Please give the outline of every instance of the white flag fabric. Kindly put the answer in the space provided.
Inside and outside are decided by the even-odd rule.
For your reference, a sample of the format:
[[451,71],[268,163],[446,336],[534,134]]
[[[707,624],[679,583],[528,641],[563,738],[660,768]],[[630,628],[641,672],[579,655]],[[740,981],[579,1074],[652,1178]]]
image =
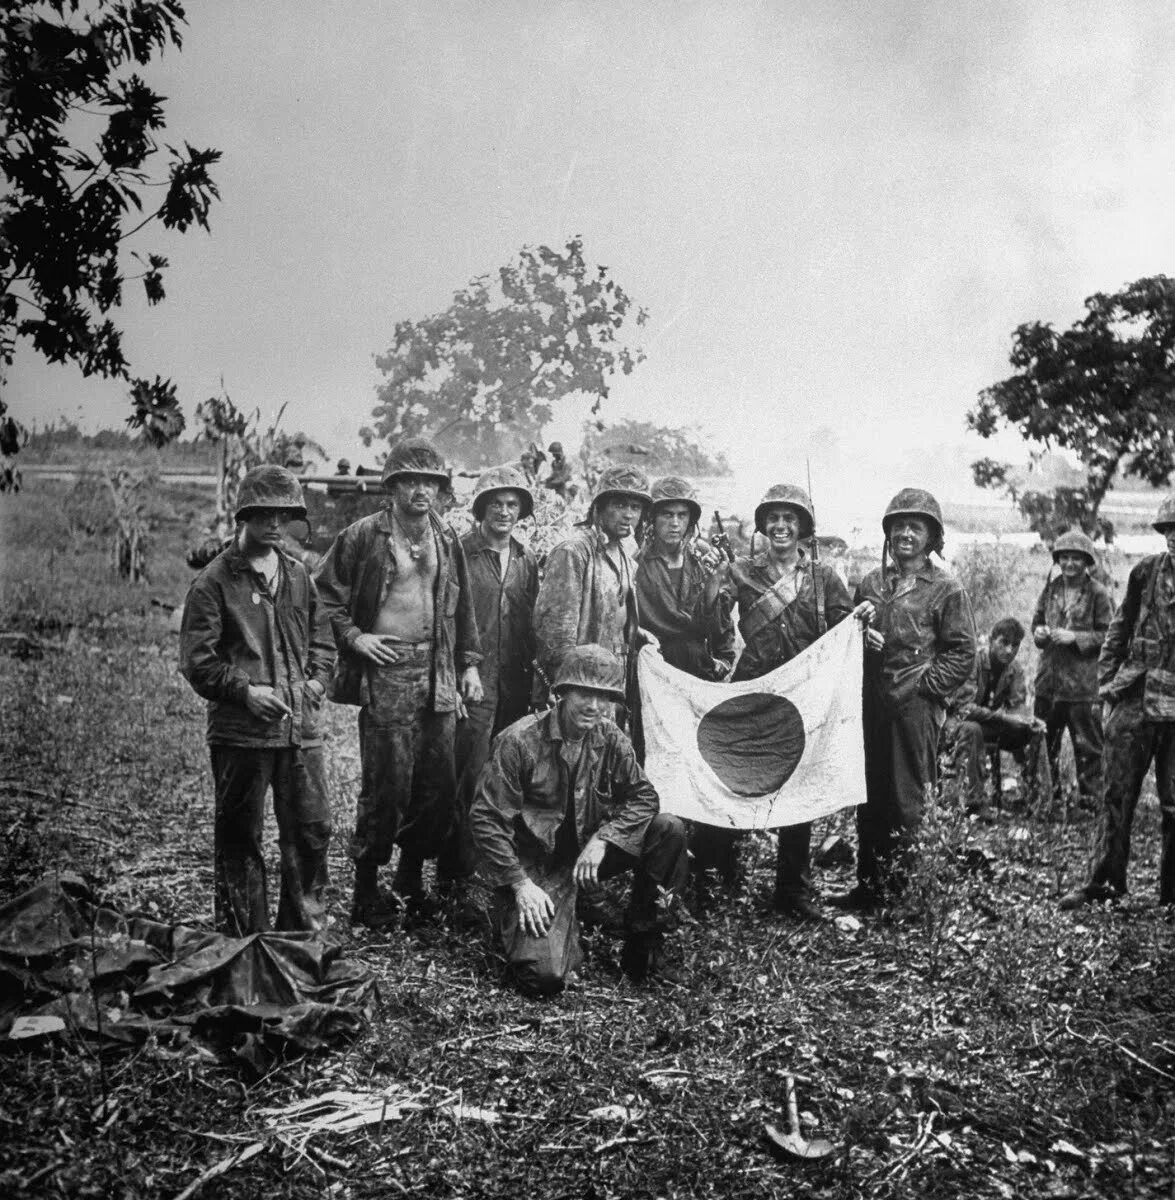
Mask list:
[[865,781],[861,704],[863,641],[859,622],[847,618],[792,660],[761,678],[733,683],[704,682],[671,666],[649,645],[640,650],[638,665],[647,774],[657,789],[663,812],[721,827],[756,831],[805,822],[865,801]]

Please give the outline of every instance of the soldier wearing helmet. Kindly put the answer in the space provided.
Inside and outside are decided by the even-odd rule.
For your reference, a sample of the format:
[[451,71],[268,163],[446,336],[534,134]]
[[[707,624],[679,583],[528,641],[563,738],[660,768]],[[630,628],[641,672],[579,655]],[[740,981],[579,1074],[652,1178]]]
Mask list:
[[723,680],[729,675],[734,663],[734,634],[729,608],[720,598],[713,575],[722,562],[720,554],[696,536],[702,510],[692,486],[683,479],[671,476],[656,480],[651,489],[651,504],[642,543],[636,557],[635,583],[642,628],[656,637],[662,657],[675,667],[704,680]]
[[[755,510],[755,526],[764,546],[748,555],[737,558],[729,567],[722,588],[728,607],[737,600],[740,632],[746,644],[733,675],[734,681],[759,678],[792,659],[852,612],[853,604],[845,584],[831,566],[815,562],[804,545],[814,534],[814,513],[808,493],[793,484],[777,484],[770,487]],[[778,835],[774,907],[781,913],[802,920],[822,920],[810,878],[810,823],[780,828]],[[728,885],[737,877],[734,836],[730,831],[698,827],[693,849],[699,870],[714,864]]]
[[551,463],[549,473],[542,482],[543,487],[552,491],[565,500],[569,498],[569,490],[572,478],[571,469],[565,457],[561,442],[556,441],[549,444],[548,451],[551,457]]
[[533,515],[533,497],[520,472],[509,466],[488,470],[478,479],[471,506],[475,524],[461,540],[468,568],[471,594],[483,657],[479,668],[484,694],[482,700],[467,705],[467,719],[457,724],[456,759],[458,778],[458,811],[461,817],[453,875],[468,876],[476,866],[469,837],[467,817],[478,779],[488,758],[492,737],[527,714],[533,682],[534,639],[533,612],[538,590],[537,557],[513,533],[518,522]]
[[398,844],[401,853],[392,887],[413,907],[425,904],[421,871],[425,859],[439,854],[450,838],[455,822],[454,734],[458,702],[475,703],[483,697],[478,671],[481,655],[465,557],[455,532],[441,522],[433,508],[449,477],[443,458],[432,444],[423,438],[406,438],[389,450],[382,481],[391,501],[386,508],[349,525],[336,538],[315,575],[340,653],[330,698],[358,706],[362,779],[351,851],[356,864],[352,921],[375,927],[395,921],[400,901],[379,892],[378,871]]
[[1130,572],[1123,601],[1112,619],[1098,659],[1100,694],[1108,709],[1105,730],[1105,787],[1102,823],[1086,883],[1063,897],[1060,907],[1073,910],[1088,901],[1119,899],[1127,890],[1127,865],[1133,816],[1145,777],[1153,764],[1161,818],[1161,845],[1159,875],[1159,904],[1175,906],[1175,497],[1174,493],[1161,502],[1153,526],[1166,542],[1165,551],[1142,559]]
[[276,922],[278,930],[311,931],[324,928],[323,890],[327,881],[327,850],[331,829],[318,720],[335,655],[327,614],[305,566],[285,551],[282,537],[289,522],[306,514],[300,481],[285,467],[267,464],[249,471],[240,485],[234,539],[199,573],[189,590],[182,613],[180,671],[208,705],[207,731],[215,790],[215,916],[217,928],[233,937],[271,930],[261,842],[266,792],[272,788],[281,855],[281,893]]
[[1103,801],[1103,733],[1097,674],[1098,657],[1113,616],[1113,602],[1107,589],[1092,576],[1098,561],[1092,540],[1078,529],[1060,534],[1052,548],[1052,559],[1058,574],[1053,578],[1052,569],[1037,602],[1032,621],[1032,637],[1039,651],[1034,704],[1035,715],[1045,722],[1047,750],[1055,788],[1060,789],[1059,755],[1066,730],[1072,742],[1077,772],[1079,803],[1087,812],[1100,812]]
[[924,802],[936,786],[939,734],[953,693],[973,675],[977,639],[969,599],[956,578],[930,561],[930,554],[943,552],[943,513],[934,496],[920,488],[905,488],[892,499],[882,519],[884,542],[882,565],[862,579],[856,597],[863,619],[868,620],[863,705],[866,775],[866,803],[858,808],[858,884],[851,892],[834,900],[838,907],[869,908],[902,889],[908,849],[922,820]]
[[673,977],[662,939],[675,923],[674,912],[689,871],[684,826],[678,817],[660,813],[658,795],[637,761],[631,742],[608,716],[614,704],[625,698],[623,665],[610,651],[595,645],[581,645],[562,655],[553,683],[558,702],[549,711],[523,718],[498,735],[476,791],[470,818],[483,876],[496,890],[495,924],[519,987],[532,995],[556,994],[582,959],[575,903],[577,889],[595,890],[602,880],[630,868],[634,874],[621,967],[631,978]]
[[556,679],[563,658],[574,646],[592,644],[603,646],[620,660],[632,692],[629,664],[638,633],[638,610],[634,583],[635,565],[624,543],[634,534],[651,503],[648,479],[638,467],[614,464],[602,472],[593,495],[585,524],[549,553],[536,605],[535,622],[540,699],[543,683]]

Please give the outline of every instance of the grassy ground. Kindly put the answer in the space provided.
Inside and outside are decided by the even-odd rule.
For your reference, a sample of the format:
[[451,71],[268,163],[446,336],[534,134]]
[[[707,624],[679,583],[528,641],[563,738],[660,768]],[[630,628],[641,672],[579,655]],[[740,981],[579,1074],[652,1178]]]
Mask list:
[[[345,920],[351,877],[342,835],[333,844],[331,908],[340,935],[381,980],[381,1007],[369,1032],[348,1050],[293,1063],[255,1081],[199,1058],[149,1050],[101,1058],[92,1046],[63,1041],[34,1053],[8,1050],[0,1076],[0,1195],[176,1197],[210,1167],[249,1146],[259,1150],[201,1187],[200,1196],[853,1197],[1169,1197],[1175,1184],[1175,927],[1154,905],[1157,831],[1153,793],[1147,793],[1136,832],[1132,900],[1113,910],[1058,914],[1055,897],[1079,878],[1092,827],[1088,820],[1035,820],[1006,809],[993,827],[971,825],[946,807],[927,824],[924,864],[911,904],[884,918],[808,931],[777,921],[766,911],[771,844],[752,838],[749,886],[685,935],[687,987],[642,991],[617,976],[618,943],[595,936],[580,986],[552,1003],[525,1001],[501,986],[497,959],[479,938],[439,924],[352,939]],[[49,869],[78,868],[107,899],[166,918],[211,919],[210,791],[200,705],[175,672],[176,642],[165,607],[183,596],[185,512],[160,531],[151,586],[137,590],[106,582],[103,548],[69,536],[60,495],[43,487],[0,503],[4,525],[0,628],[38,633],[55,646],[40,661],[6,661],[0,700],[0,899],[7,899]],[[411,1099],[414,1106],[366,1131],[297,1141],[267,1133],[262,1111],[337,1088]],[[981,624],[1008,610],[1027,616],[1040,584],[1035,568],[1009,562],[965,567],[998,593],[976,598]],[[786,1126],[784,1077],[796,1074],[804,1130],[834,1142],[832,1157],[805,1165],[776,1159],[763,1138],[764,1125]],[[336,828],[344,836],[352,819],[358,769],[352,714],[331,714],[331,778]],[[850,866],[818,873],[825,892],[848,886]],[[825,824],[852,837],[848,815]]]

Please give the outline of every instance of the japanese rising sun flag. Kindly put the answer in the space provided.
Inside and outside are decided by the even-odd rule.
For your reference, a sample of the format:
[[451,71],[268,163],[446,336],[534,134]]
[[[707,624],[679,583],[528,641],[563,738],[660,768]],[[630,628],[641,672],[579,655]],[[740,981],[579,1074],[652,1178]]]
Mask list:
[[766,829],[805,822],[864,801],[864,761],[861,704],[863,642],[859,622],[847,618],[794,659],[761,678],[733,683],[704,682],[668,665],[651,646],[640,650],[638,670],[646,754],[645,771],[660,795],[662,811],[707,824],[738,829]]

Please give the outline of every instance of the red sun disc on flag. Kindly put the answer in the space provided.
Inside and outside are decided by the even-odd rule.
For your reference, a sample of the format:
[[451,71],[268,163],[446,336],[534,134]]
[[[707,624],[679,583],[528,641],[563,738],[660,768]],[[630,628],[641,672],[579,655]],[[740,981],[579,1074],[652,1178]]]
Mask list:
[[796,706],[784,697],[765,693],[747,693],[722,701],[709,710],[701,720],[697,730],[697,744],[702,757],[726,787],[738,796],[761,796],[776,792],[794,772],[803,754],[806,738],[802,717]]

